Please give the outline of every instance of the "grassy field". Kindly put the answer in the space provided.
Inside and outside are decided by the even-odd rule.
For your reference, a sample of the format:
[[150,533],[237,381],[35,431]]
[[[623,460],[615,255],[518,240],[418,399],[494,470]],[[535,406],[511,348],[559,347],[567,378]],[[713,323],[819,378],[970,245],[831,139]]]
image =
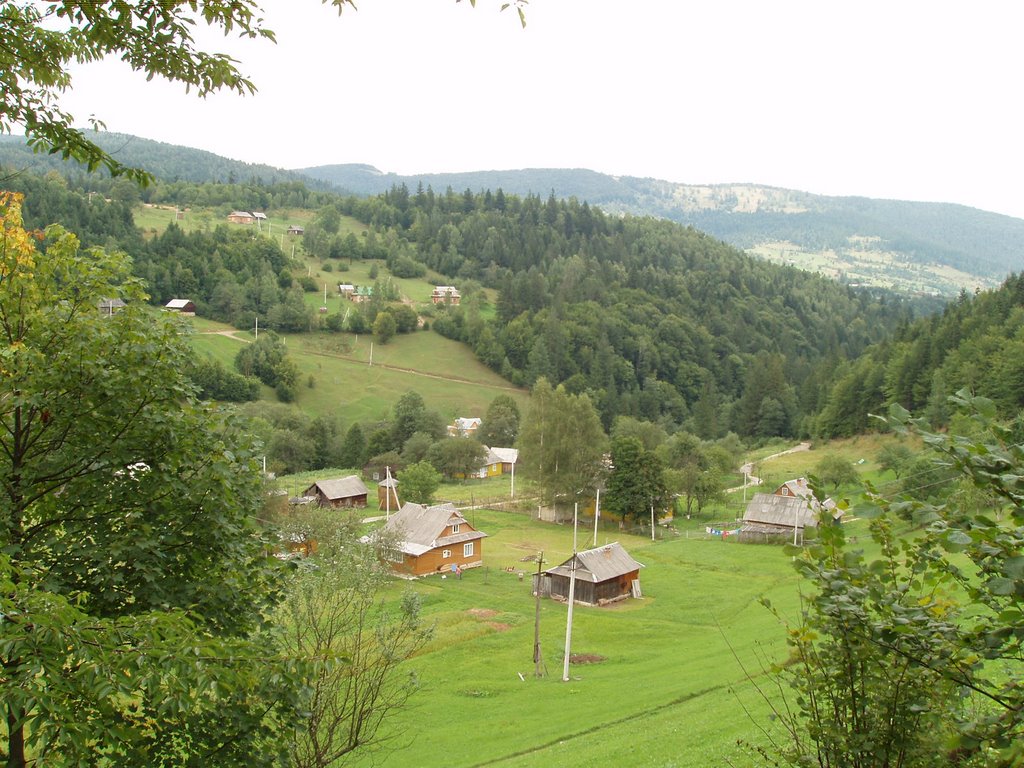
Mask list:
[[462,580],[433,577],[393,588],[417,590],[437,634],[429,647],[409,663],[422,683],[411,707],[387,723],[388,748],[353,763],[360,766],[542,766],[594,761],[633,766],[751,765],[736,739],[760,741],[760,726],[768,727],[767,712],[747,675],[759,675],[764,658],[778,659],[785,654],[783,629],[758,599],[765,596],[789,615],[797,610],[796,574],[779,548],[712,539],[676,538],[655,543],[611,529],[599,532],[599,544],[617,540],[646,567],[640,573],[645,598],[603,608],[575,607],[571,652],[602,657],[597,663],[570,666],[570,681],[561,682],[567,607],[547,599],[542,603],[541,644],[546,676],[535,678],[532,660],[534,603],[529,575],[537,565],[523,560],[542,550],[549,565],[564,561],[572,551],[572,527],[536,522],[526,515],[481,511],[468,513],[475,526],[489,534],[483,545],[486,567],[466,572]]
[[[427,405],[447,418],[484,413],[489,403],[499,394],[509,394],[525,409],[529,393],[513,387],[480,363],[466,347],[429,331],[396,336],[388,345],[374,345],[372,366],[370,362],[370,338],[343,334],[305,334],[285,336],[289,354],[300,369],[297,406],[312,416],[323,414],[335,416],[342,425],[383,418],[402,395],[411,390],[420,393]],[[228,327],[203,321],[191,338],[196,350],[231,366],[241,344],[254,338],[251,332],[237,331],[230,337],[217,332]],[[307,386],[311,375],[314,387]]]

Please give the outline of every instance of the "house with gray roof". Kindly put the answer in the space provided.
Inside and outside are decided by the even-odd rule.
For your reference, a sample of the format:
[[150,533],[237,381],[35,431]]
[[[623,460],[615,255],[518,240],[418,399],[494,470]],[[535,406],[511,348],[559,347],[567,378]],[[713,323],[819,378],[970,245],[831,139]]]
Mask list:
[[305,490],[303,495],[307,497],[313,497],[320,506],[338,508],[362,508],[367,506],[368,488],[358,475],[352,475],[337,479],[318,481]]
[[634,596],[640,596],[639,570],[643,565],[633,559],[617,541],[604,546],[580,552],[559,565],[534,576],[534,591],[540,590],[541,595],[568,602],[570,583],[575,570],[574,602],[590,605],[604,605]]
[[421,576],[476,567],[483,564],[482,543],[487,534],[477,530],[451,503],[428,506],[406,502],[397,513],[392,514],[378,535],[378,539],[386,543],[383,548],[394,570],[410,576]]
[[843,515],[831,498],[821,502],[815,497],[805,478],[798,478],[784,482],[772,493],[755,494],[746,507],[739,536],[741,541],[765,541],[774,538],[785,540],[802,539],[806,529],[818,527],[820,519],[837,520]]

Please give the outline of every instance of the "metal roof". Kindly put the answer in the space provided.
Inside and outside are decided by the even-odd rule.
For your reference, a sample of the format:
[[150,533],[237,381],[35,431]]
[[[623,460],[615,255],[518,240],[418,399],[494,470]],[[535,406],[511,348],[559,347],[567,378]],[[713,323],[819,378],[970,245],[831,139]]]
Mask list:
[[518,457],[518,450],[513,448],[508,448],[492,447],[488,449],[488,455],[487,464],[499,463],[504,463],[515,464]]
[[747,505],[743,518],[744,523],[758,523],[784,527],[791,529],[795,526],[799,528],[818,526],[818,512],[812,508],[811,500],[797,496],[785,496],[761,493],[754,496]]
[[[633,572],[645,566],[632,558],[617,541],[601,547],[577,553],[576,558],[576,579],[596,583],[600,583]],[[566,577],[571,577],[573,557],[571,557],[563,563],[544,572]]]
[[368,489],[359,476],[351,475],[342,478],[317,482],[307,490],[307,494],[315,488],[319,490],[325,498],[332,500],[346,498],[368,494]]
[[390,517],[383,529],[384,534],[394,538],[399,549],[410,554],[419,555],[438,547],[484,538],[486,534],[475,530],[442,536],[445,530],[453,524],[469,524],[451,502],[429,507],[407,501],[399,511]]

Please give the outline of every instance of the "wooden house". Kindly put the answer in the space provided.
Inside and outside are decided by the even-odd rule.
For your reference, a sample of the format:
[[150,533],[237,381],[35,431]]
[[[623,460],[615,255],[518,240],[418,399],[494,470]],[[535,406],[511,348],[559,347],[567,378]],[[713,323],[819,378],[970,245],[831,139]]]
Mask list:
[[459,305],[461,298],[459,291],[453,286],[435,286],[431,295],[431,300],[433,304],[440,304]]
[[486,534],[475,529],[451,503],[429,506],[407,502],[397,513],[393,514],[379,533],[386,546],[387,558],[396,572],[412,576],[454,572],[456,567],[463,569],[478,567],[483,564],[482,541]]
[[518,450],[511,448],[490,448],[485,446],[487,453],[484,465],[472,476],[482,479],[498,476],[514,472],[514,466],[518,457]]
[[121,298],[107,298],[100,301],[98,305],[101,315],[106,316],[111,316],[124,309],[127,305]]
[[633,559],[617,541],[604,546],[578,553],[561,564],[533,577],[535,593],[539,590],[541,595],[567,601],[575,560],[575,579],[574,602],[590,605],[603,605],[633,596],[640,596],[639,569],[645,566]]
[[313,497],[320,506],[336,508],[363,508],[367,506],[368,488],[357,474],[341,478],[316,482],[305,490],[304,496]]
[[741,541],[764,541],[774,539],[787,540],[802,539],[806,529],[817,527],[824,511],[827,517],[837,521],[842,515],[831,498],[821,503],[815,498],[805,477],[787,481],[770,493],[755,494],[746,507],[739,536]]
[[300,236],[304,235],[304,227],[296,225],[293,225],[288,227],[286,231],[286,235],[293,236]]
[[448,436],[453,437],[457,436],[462,437],[473,437],[476,433],[482,423],[482,419],[478,417],[460,417],[455,419],[454,423],[447,426],[447,430]]
[[177,312],[184,315],[193,316],[196,314],[196,305],[191,300],[185,299],[172,299],[164,305],[164,309],[168,311]]

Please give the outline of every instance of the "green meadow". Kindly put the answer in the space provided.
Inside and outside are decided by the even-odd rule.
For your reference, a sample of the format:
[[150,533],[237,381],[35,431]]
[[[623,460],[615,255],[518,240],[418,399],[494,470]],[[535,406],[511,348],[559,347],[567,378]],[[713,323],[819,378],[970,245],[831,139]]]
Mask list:
[[[791,617],[798,611],[797,575],[779,546],[745,545],[715,537],[672,537],[655,542],[620,532],[616,525],[598,531],[598,545],[618,540],[641,564],[642,598],[600,608],[575,606],[570,653],[587,655],[590,663],[570,664],[568,682],[562,682],[567,616],[566,604],[542,600],[540,635],[544,674],[537,678],[532,658],[535,602],[531,589],[532,557],[543,551],[546,568],[568,559],[573,545],[573,527],[539,522],[524,514],[471,510],[469,521],[488,534],[483,547],[485,567],[467,571],[461,580],[434,576],[414,582],[395,582],[394,591],[416,590],[436,635],[430,645],[407,664],[421,684],[409,707],[386,721],[383,747],[354,760],[357,766],[499,766],[523,768],[595,761],[627,766],[754,765],[749,752],[736,742],[762,743],[769,713],[754,684],[766,685],[765,664],[786,657],[784,629],[759,599],[765,597]],[[579,548],[591,546],[593,532],[580,529]]]
[[[430,331],[397,336],[387,345],[374,344],[371,357],[372,337],[347,334],[300,334],[285,336],[290,355],[300,369],[297,406],[310,415],[333,415],[342,425],[384,418],[401,395],[411,390],[418,392],[429,406],[447,418],[484,413],[489,403],[499,394],[509,394],[525,409],[529,393],[514,387],[479,362],[465,346]],[[196,324],[191,340],[196,350],[231,366],[241,345],[255,338],[249,331],[238,331],[226,336],[218,331],[230,331],[229,327],[203,321]]]

